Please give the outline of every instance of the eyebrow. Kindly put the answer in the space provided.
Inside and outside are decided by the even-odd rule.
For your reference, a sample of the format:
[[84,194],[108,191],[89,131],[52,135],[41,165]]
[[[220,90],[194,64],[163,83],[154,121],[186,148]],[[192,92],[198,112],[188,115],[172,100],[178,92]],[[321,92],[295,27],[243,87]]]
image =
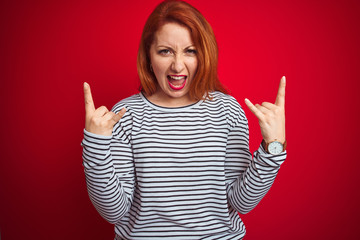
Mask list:
[[[167,48],[173,51],[175,51],[172,47],[164,45],[159,45],[155,47],[160,48]],[[194,45],[190,45],[186,47],[183,49],[188,49],[192,47],[196,48],[195,47]]]

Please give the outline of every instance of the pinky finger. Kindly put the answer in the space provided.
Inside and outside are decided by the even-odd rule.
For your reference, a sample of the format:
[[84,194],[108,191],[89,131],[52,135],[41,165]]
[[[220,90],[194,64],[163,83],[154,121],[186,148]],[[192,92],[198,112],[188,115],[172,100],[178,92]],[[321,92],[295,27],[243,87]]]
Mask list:
[[253,105],[249,99],[245,98],[245,103],[250,110],[259,120],[263,118],[263,113],[254,105]]
[[126,111],[126,108],[122,108],[118,113],[113,116],[112,120],[116,123],[122,118]]

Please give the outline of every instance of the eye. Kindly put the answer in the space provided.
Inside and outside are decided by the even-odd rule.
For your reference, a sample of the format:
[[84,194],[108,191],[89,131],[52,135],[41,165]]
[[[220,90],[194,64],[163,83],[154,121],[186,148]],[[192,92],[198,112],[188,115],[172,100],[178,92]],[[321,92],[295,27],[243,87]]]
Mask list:
[[159,54],[164,55],[169,55],[171,53],[170,50],[166,49],[162,49],[158,51]]
[[195,55],[197,52],[195,49],[188,49],[187,48],[186,53]]

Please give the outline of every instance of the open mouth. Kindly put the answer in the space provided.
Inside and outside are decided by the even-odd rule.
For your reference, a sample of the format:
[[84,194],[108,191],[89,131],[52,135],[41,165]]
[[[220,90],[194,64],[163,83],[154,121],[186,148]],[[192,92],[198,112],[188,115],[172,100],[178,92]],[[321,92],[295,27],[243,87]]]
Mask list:
[[185,75],[168,75],[167,77],[169,85],[173,90],[180,90],[185,87],[187,76]]

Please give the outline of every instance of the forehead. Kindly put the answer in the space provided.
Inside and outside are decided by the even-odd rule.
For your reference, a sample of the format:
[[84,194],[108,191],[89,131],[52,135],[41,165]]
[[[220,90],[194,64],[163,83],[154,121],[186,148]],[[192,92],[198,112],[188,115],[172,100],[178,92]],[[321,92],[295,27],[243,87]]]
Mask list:
[[157,45],[167,45],[175,47],[176,46],[182,46],[182,47],[186,46],[193,45],[193,43],[190,32],[187,28],[179,24],[175,23],[167,23],[160,27],[159,30],[155,33],[154,40],[154,44]]

